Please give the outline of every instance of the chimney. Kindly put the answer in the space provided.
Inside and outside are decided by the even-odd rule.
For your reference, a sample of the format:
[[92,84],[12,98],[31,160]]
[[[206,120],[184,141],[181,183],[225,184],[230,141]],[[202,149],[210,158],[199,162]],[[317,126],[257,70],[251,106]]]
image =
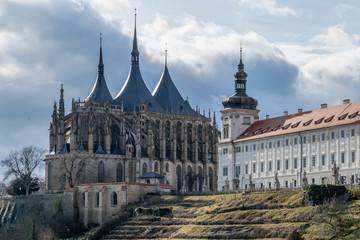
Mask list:
[[266,119],[269,119],[269,115],[266,115]]
[[303,111],[302,107],[301,109],[300,107],[298,110],[298,113],[302,113]]
[[347,104],[350,103],[350,99],[344,99],[343,102],[343,104]]
[[327,104],[325,103],[323,104],[321,104],[321,109],[327,108]]
[[288,115],[288,111],[284,111],[284,116],[287,116]]

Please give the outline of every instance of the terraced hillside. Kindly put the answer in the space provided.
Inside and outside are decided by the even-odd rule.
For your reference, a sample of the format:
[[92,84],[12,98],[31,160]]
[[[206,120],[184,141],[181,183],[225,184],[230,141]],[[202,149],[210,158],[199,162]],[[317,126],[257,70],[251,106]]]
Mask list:
[[248,194],[236,194],[205,196],[154,196],[148,199],[150,206],[146,208],[156,209],[160,208],[172,208],[172,215],[164,216],[144,215],[144,214],[134,217],[129,221],[117,227],[104,237],[104,239],[220,239],[285,239],[292,231],[309,222],[312,218],[316,210],[316,207],[303,206],[303,191],[284,191],[282,192],[254,193]]

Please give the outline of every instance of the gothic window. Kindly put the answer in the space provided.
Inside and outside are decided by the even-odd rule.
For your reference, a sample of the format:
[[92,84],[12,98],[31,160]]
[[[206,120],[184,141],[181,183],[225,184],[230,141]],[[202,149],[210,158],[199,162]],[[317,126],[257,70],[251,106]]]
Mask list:
[[116,182],[122,182],[123,180],[123,167],[121,163],[118,163],[116,170]]
[[154,169],[155,172],[158,172],[159,171],[158,162],[155,162]]
[[166,163],[165,167],[166,165],[166,172],[169,172],[169,163]]
[[177,190],[180,190],[182,187],[182,175],[181,177],[182,173],[180,164],[179,166],[178,164],[176,168],[177,182]]
[[100,205],[100,195],[98,191],[95,196],[95,207],[99,207]]
[[47,170],[48,174],[48,179],[47,177],[48,181],[48,187],[47,185],[48,189],[51,189],[52,188],[51,183],[51,178],[52,174],[51,167],[51,162],[49,162],[47,168],[48,166],[48,172]]
[[209,182],[209,190],[212,191],[213,189],[213,180],[214,176],[213,175],[213,171],[211,167],[210,166],[208,170]]
[[98,183],[102,183],[105,182],[105,175],[104,168],[104,164],[101,160],[98,164]]
[[118,200],[117,193],[113,192],[111,195],[111,204],[112,206],[116,206],[118,202]]
[[147,172],[147,164],[145,163],[143,163],[142,168],[142,174],[148,173]]

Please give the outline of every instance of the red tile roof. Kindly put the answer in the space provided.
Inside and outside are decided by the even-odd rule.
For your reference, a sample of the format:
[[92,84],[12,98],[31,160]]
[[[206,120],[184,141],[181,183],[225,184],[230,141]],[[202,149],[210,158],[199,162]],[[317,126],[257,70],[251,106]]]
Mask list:
[[279,135],[300,132],[311,130],[354,123],[359,122],[358,115],[360,111],[360,101],[355,103],[347,103],[342,105],[305,112],[268,119],[257,121],[253,124],[237,138],[234,142],[256,139],[266,137],[271,137]]

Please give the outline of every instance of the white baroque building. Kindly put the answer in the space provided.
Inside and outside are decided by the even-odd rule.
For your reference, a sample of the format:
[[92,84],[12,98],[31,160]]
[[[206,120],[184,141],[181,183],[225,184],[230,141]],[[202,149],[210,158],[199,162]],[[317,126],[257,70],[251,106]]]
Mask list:
[[[359,147],[360,123],[359,119],[360,102],[352,103],[348,99],[344,100],[342,105],[327,108],[327,104],[322,104],[320,109],[304,112],[300,108],[296,114],[290,114],[286,111],[283,116],[259,120],[257,107],[257,101],[246,94],[246,79],[247,75],[244,71],[244,67],[241,57],[238,67],[238,71],[235,75],[235,93],[229,98],[223,100],[224,108],[221,112],[221,140],[218,144],[218,190],[233,190],[250,189],[250,181],[253,188],[274,188],[276,179],[280,182],[280,188],[293,187],[298,187],[305,182],[318,184],[338,182],[342,184],[352,184],[357,183],[360,174]],[[336,167],[338,174],[334,175]]]

